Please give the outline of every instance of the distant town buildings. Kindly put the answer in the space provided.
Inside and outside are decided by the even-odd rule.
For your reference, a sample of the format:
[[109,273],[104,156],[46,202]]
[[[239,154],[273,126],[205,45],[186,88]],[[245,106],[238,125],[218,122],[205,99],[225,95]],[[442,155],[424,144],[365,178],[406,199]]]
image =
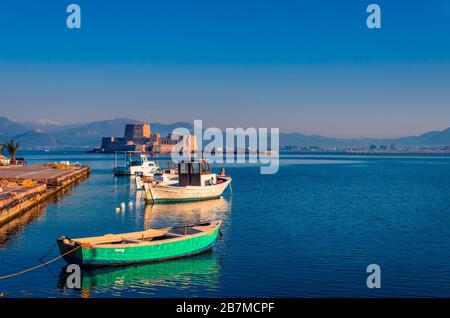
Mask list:
[[308,146],[297,146],[289,145],[280,147],[280,151],[285,152],[311,152],[334,153],[366,154],[450,154],[450,146],[418,146],[414,147],[402,146],[397,146],[393,144],[389,146],[385,145],[379,145],[371,144],[367,146],[355,147],[330,147]]
[[[119,151],[133,151],[163,153],[171,153],[177,143],[181,142],[187,148],[188,152],[197,151],[197,144],[195,136],[191,135],[178,135],[170,134],[167,136],[162,137],[157,133],[151,133],[151,128],[149,123],[142,123],[138,124],[127,124],[125,128],[124,137],[103,137],[101,147],[93,150],[96,152],[100,152],[109,153]],[[182,152],[186,149],[181,149]]]

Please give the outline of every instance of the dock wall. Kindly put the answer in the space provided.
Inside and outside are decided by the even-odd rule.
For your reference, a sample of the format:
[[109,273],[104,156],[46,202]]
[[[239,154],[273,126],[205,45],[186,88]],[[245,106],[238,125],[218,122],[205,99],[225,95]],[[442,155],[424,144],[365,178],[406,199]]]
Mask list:
[[3,225],[25,213],[34,206],[44,201],[76,182],[83,180],[89,176],[90,172],[90,168],[87,166],[82,166],[75,170],[56,178],[50,178],[43,180],[39,180],[39,182],[44,182],[32,187],[24,187],[13,191],[8,197],[0,201],[0,225]]

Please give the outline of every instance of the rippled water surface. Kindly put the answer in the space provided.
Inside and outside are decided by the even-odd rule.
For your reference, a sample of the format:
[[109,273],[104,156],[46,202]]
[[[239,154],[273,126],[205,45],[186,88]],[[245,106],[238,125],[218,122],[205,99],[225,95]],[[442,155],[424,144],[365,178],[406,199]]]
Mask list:
[[[55,240],[58,236],[80,237],[142,230],[151,227],[186,224],[216,218],[223,218],[224,240],[219,241],[213,252],[190,258],[162,263],[107,269],[83,270],[82,290],[65,289],[65,263],[60,261],[16,277],[0,281],[0,292],[6,297],[133,297],[232,296],[305,297],[400,296],[450,296],[450,156],[355,156],[312,154],[282,155],[280,171],[274,175],[261,175],[257,165],[226,165],[227,172],[233,176],[232,194],[228,189],[222,199],[197,203],[146,206],[135,190],[133,181],[128,178],[114,178],[111,173],[113,156],[78,153],[36,153],[24,153],[29,163],[67,160],[88,163],[93,169],[90,178],[69,189],[67,193],[37,207],[17,220],[0,229],[0,276],[39,264],[39,258],[50,252],[46,259],[56,257]],[[380,264],[382,271],[382,289],[370,290],[366,287],[366,266],[372,263]],[[120,202],[135,203],[123,212],[114,212]]]

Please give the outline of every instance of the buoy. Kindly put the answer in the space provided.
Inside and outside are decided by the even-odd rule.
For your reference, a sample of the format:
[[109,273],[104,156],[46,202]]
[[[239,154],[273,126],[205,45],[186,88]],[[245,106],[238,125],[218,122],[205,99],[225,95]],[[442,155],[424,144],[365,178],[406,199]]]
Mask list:
[[133,207],[133,202],[130,201],[128,204],[128,207],[131,208]]
[[117,207],[115,210],[116,212],[120,212],[120,208]]
[[125,204],[126,203],[122,202],[120,207],[121,207],[122,210],[125,210]]

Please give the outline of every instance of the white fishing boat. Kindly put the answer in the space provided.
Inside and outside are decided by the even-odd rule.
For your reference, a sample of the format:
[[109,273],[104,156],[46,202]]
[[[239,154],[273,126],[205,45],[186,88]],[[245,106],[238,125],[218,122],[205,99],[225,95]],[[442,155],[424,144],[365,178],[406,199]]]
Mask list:
[[[113,169],[114,175],[131,176],[137,175],[144,176],[152,176],[158,170],[159,166],[153,161],[149,160],[145,154],[138,152],[116,152],[115,163]],[[123,154],[125,159],[123,163],[118,163],[117,154]]]
[[231,182],[231,177],[225,176],[224,172],[220,175],[211,172],[210,163],[204,159],[178,163],[178,178],[163,182],[159,182],[155,180],[143,183],[146,202],[150,204],[159,203],[166,203],[192,201],[196,201],[214,199],[220,197]]

